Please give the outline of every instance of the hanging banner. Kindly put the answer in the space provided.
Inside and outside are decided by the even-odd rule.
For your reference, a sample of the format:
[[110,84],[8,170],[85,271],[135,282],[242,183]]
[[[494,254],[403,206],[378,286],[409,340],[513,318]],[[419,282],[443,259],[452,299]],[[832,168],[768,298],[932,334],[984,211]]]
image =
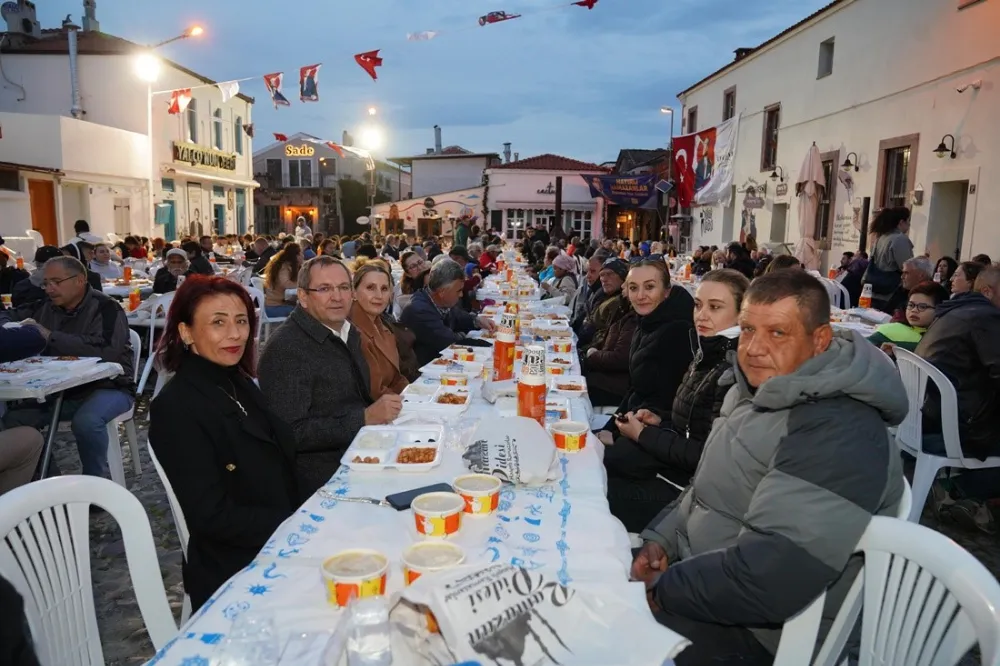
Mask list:
[[698,205],[727,205],[731,204],[735,154],[739,129],[739,116],[704,131],[673,138],[672,147],[678,200],[683,208]]
[[659,178],[654,174],[629,177],[614,175],[601,176],[580,174],[588,185],[592,198],[602,197],[606,199],[613,205],[644,208],[655,208],[657,193],[655,186]]

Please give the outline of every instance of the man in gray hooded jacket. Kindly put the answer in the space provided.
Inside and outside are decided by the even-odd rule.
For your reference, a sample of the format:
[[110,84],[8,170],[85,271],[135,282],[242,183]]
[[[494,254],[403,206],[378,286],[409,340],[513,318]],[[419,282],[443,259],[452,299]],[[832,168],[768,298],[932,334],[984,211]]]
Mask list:
[[632,565],[632,578],[645,581],[656,618],[694,643],[675,660],[678,666],[708,663],[771,664],[783,624],[830,587],[824,617],[833,618],[858,567],[851,554],[873,515],[895,515],[904,490],[900,457],[886,429],[901,422],[907,411],[907,398],[897,371],[888,357],[855,332],[834,333],[830,325],[830,302],[823,284],[803,271],[782,271],[757,278],[746,293],[740,316],[737,383],[728,393],[690,487],[642,532],[645,543]]

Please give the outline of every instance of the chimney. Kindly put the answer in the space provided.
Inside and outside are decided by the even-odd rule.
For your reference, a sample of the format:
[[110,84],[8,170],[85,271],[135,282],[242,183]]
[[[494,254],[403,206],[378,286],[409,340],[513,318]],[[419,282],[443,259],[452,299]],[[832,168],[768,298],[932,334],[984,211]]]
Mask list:
[[519,153],[517,152],[516,151],[513,155],[513,161],[515,162],[519,160]]
[[504,148],[503,154],[505,159],[505,163],[510,163],[511,159],[511,142],[506,142],[503,144]]
[[96,0],[83,0],[84,11],[83,24],[83,32],[100,32],[100,24],[96,17]]
[[745,47],[741,47],[734,50],[735,55],[734,62],[738,62],[742,60],[751,54],[755,50],[752,48]]
[[427,148],[426,150],[426,154],[429,155],[433,155],[436,153],[435,152],[434,148]]
[[348,147],[354,147],[354,140],[352,135],[347,131],[345,129],[342,133],[342,145]]
[[434,126],[435,140],[435,154],[442,154],[442,139],[441,130],[440,126],[436,125]]

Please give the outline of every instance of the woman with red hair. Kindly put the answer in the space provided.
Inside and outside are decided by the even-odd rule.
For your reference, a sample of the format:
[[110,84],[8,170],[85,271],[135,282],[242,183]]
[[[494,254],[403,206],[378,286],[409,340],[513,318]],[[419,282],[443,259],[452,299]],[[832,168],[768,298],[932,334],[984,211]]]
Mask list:
[[295,444],[293,431],[271,412],[254,380],[257,316],[248,292],[240,284],[221,278],[196,275],[190,277],[176,290],[157,352],[161,371],[175,373],[150,405],[149,445],[158,459],[178,499],[191,535],[183,568],[185,588],[197,610],[224,581],[250,563],[274,531],[300,505],[294,468]]

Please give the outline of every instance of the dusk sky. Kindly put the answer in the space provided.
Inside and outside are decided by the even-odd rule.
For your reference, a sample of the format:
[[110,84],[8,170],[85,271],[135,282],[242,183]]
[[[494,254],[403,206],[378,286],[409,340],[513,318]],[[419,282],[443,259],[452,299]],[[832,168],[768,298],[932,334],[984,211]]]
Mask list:
[[[358,134],[370,105],[377,106],[385,140],[381,156],[413,155],[433,146],[433,124],[442,125],[444,145],[458,144],[475,152],[500,152],[506,140],[522,158],[549,152],[594,162],[613,161],[621,148],[654,148],[667,145],[670,119],[658,111],[663,104],[677,105],[676,93],[730,61],[735,47],[757,45],[826,4],[826,0],[601,0],[592,11],[551,0],[297,0],[277,3],[260,0],[173,0],[169,3],[129,0],[98,0],[97,13],[103,31],[140,43],[155,43],[179,33],[196,21],[205,27],[206,35],[166,46],[162,54],[216,81],[254,76],[241,90],[255,99],[256,148],[269,144],[271,131],[291,134],[300,131],[339,141],[343,129]],[[79,24],[83,0],[36,0],[43,29],[57,27],[68,12]],[[298,102],[298,68],[320,62],[319,103]],[[259,75],[276,71],[285,72],[284,90],[293,106],[273,109]],[[376,83],[354,62],[353,54],[379,48],[384,61]],[[524,14],[522,18],[480,28],[477,17],[495,10]],[[407,32],[441,30],[439,37],[429,42],[407,42]]]

